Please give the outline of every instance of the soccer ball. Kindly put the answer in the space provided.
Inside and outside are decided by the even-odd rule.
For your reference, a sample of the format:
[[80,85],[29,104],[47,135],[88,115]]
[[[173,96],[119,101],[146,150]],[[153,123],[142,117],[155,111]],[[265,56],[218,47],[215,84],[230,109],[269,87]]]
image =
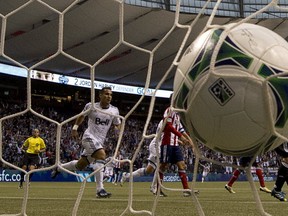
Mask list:
[[288,102],[288,79],[285,75],[288,70],[288,43],[280,36],[267,28],[252,24],[245,23],[238,25],[234,23],[219,27],[212,28],[199,36],[186,50],[178,65],[174,81],[173,107],[180,109],[181,119],[193,138],[215,151],[234,156],[248,156],[259,155],[275,148],[283,142],[282,136],[287,136]]

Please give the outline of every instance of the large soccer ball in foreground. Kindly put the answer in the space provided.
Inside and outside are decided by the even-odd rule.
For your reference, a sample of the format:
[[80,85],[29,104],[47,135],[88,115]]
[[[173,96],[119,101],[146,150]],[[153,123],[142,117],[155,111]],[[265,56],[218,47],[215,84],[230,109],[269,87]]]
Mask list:
[[[180,112],[181,117],[184,124],[193,137],[212,149],[228,155],[241,156],[252,156],[257,153],[261,154],[278,146],[283,141],[277,133],[286,136],[288,131],[287,125],[288,107],[288,80],[286,76],[278,77],[272,75],[281,74],[288,71],[288,44],[283,38],[270,30],[257,25],[244,23],[240,25],[230,24],[223,27],[231,29],[226,33],[223,28],[213,28],[199,36],[187,49],[179,63],[174,81],[174,98],[173,103],[174,107],[185,110],[187,112]],[[210,64],[213,54],[218,45],[220,49],[216,54],[215,64]],[[222,43],[218,43],[222,35],[225,39]]]

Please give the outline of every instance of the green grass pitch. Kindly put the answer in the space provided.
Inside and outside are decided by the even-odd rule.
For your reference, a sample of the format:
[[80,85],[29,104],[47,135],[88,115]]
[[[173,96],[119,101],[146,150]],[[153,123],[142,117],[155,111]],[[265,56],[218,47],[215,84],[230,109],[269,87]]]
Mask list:
[[[231,194],[223,188],[226,182],[203,182],[205,183],[196,182],[196,189],[200,189],[200,194],[197,196],[200,203],[206,216],[255,216],[260,214],[257,210],[256,204],[248,182],[236,182],[233,187],[237,194]],[[67,182],[32,182],[29,188],[29,196],[26,212],[28,216],[67,216],[72,215],[72,211],[80,188],[81,183]],[[122,187],[114,185],[111,183],[105,183],[105,189],[113,194],[111,198],[103,199],[97,199],[95,195],[95,183],[87,183],[85,189],[77,214],[80,216],[88,216],[92,215],[103,216],[118,216],[125,210],[128,204],[128,200],[129,182]],[[182,192],[176,191],[164,190],[168,197],[159,197],[156,209],[155,215],[160,216],[197,216],[198,214],[194,203],[192,197],[183,197]],[[17,188],[18,183],[8,183],[0,182],[0,215],[5,214],[16,214],[21,212],[24,190]],[[152,210],[155,197],[149,191],[150,182],[137,182],[133,184],[133,210]],[[269,194],[258,191],[264,208],[267,213],[277,216],[288,215],[288,203],[279,201]],[[181,188],[181,183],[171,183],[165,182],[164,185],[170,188]],[[269,182],[265,184],[270,190],[273,186],[273,182]],[[132,216],[132,213],[128,212],[123,215]],[[258,189],[258,182],[255,183]],[[149,215],[147,214],[137,214],[140,215]]]

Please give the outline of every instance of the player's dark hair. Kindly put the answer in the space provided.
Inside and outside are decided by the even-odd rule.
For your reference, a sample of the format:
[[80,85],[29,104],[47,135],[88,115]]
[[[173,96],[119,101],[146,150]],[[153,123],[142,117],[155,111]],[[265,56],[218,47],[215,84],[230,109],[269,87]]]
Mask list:
[[112,91],[111,87],[107,86],[106,86],[102,88],[99,93],[101,94],[105,91],[103,90],[111,90]]

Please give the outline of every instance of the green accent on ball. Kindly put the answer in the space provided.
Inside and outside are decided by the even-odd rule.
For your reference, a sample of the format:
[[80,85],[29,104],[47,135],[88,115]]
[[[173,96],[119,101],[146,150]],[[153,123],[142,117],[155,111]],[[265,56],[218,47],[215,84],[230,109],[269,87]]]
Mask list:
[[[287,97],[288,87],[288,81],[287,77],[273,77],[268,80],[273,94],[276,101],[277,111],[277,116],[276,120],[275,127],[282,128],[284,127],[287,121],[288,117],[288,100],[287,102],[288,96]],[[272,75],[283,72],[266,65],[266,64],[263,63],[259,69],[257,73],[260,77],[266,78]]]
[[[232,60],[235,64],[234,66],[240,66],[246,69],[250,67],[253,61],[253,57],[250,56],[241,51],[241,50],[228,36],[223,42],[219,50],[216,60],[216,66],[225,65],[230,64],[225,61],[229,59]],[[221,34],[222,34],[223,30],[218,29],[213,32],[210,39],[206,41],[196,60],[192,69],[188,72],[188,76],[193,82],[200,75],[208,71],[210,66],[211,58],[218,42]]]
[[189,91],[189,89],[185,83],[183,83],[181,87],[181,89],[177,95],[176,100],[175,99],[177,108],[184,109],[186,110],[187,108],[187,103]]
[[288,78],[286,77],[271,77],[273,78],[269,78],[269,83],[275,90],[281,99],[283,110],[280,114],[275,124],[275,127],[282,128],[284,127],[287,121],[288,117],[288,93]]
[[[200,51],[198,56],[194,64],[194,67],[190,70],[188,74],[191,80],[194,81],[199,75],[208,70],[210,63],[211,57],[215,48],[216,45],[219,40],[219,36],[222,34],[223,30],[218,29],[213,32],[210,39],[206,41],[206,42],[203,46],[202,50]],[[209,47],[208,45],[209,43]]]
[[258,75],[264,77],[264,78],[269,77],[269,76],[274,74],[273,70],[271,68],[264,64],[262,64],[257,73]]
[[227,42],[231,40],[226,40],[228,41],[224,41],[219,51],[217,58],[217,62],[223,60],[231,58],[238,63],[238,64],[247,69],[249,68],[253,61],[253,58],[242,52],[241,52],[234,44]]

